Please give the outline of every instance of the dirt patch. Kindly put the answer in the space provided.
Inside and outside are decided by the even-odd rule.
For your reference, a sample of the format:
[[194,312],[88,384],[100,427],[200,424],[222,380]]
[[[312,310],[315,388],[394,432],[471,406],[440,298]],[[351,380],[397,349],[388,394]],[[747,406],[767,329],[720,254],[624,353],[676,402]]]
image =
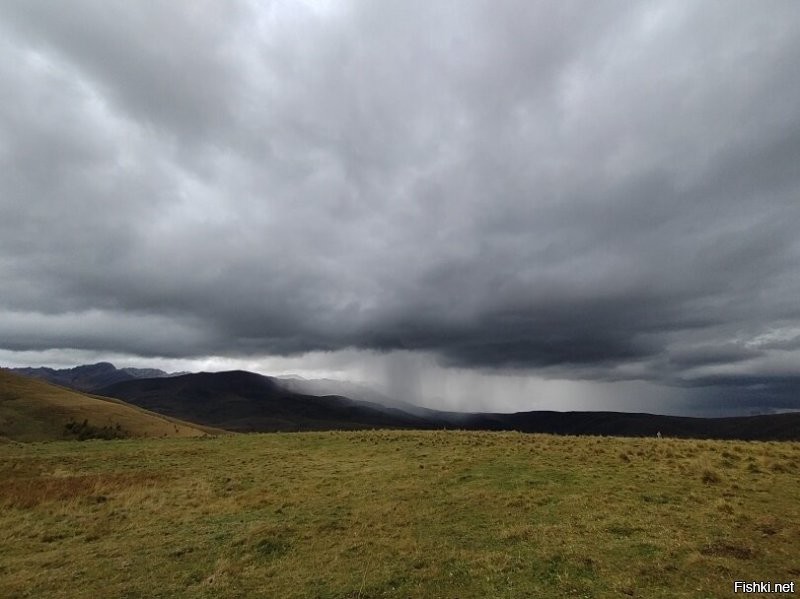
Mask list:
[[730,557],[737,559],[748,560],[756,557],[756,552],[750,547],[732,542],[726,541],[716,541],[703,547],[700,551],[700,553],[707,556]]

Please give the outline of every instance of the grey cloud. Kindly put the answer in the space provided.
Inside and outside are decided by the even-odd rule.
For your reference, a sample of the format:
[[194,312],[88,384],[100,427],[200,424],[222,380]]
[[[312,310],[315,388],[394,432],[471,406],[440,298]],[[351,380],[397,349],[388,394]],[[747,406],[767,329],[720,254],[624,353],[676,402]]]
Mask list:
[[94,84],[105,101],[113,103],[145,126],[166,126],[168,131],[193,137],[225,119],[230,107],[230,91],[237,88],[238,69],[228,53],[233,50],[233,35],[238,20],[244,17],[238,3],[223,6],[208,2],[162,4],[148,1],[139,3],[88,1],[71,4],[57,4],[34,0],[30,2],[7,2],[3,12],[17,35],[21,46],[52,53]]
[[[800,247],[795,230],[800,220],[800,77],[795,73],[800,44],[794,31],[800,8],[788,2],[764,10],[745,3],[617,3],[355,2],[314,5],[279,3],[171,3],[77,2],[68,5],[12,1],[1,4],[0,117],[0,252],[2,348],[16,350],[74,348],[171,357],[295,354],[316,350],[411,350],[437,355],[442,364],[475,368],[529,370],[554,376],[616,380],[629,377],[677,387],[697,368],[719,365],[742,368],[767,348],[754,346],[766,333],[797,325]],[[80,331],[80,323],[93,323],[94,333]],[[725,380],[700,387],[729,388]]]
[[669,362],[678,368],[686,368],[718,364],[733,364],[761,356],[762,352],[755,349],[730,343],[720,346],[709,344],[669,351]]

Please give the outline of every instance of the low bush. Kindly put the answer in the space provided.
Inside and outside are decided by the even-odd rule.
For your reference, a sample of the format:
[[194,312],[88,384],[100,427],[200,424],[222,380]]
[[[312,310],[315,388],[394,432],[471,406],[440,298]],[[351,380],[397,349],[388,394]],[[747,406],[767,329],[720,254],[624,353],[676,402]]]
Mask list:
[[127,435],[118,422],[115,426],[104,426],[100,427],[89,424],[86,418],[82,422],[78,422],[71,420],[64,425],[64,436],[69,439],[75,439],[80,441],[92,439],[102,439],[107,440],[125,438]]

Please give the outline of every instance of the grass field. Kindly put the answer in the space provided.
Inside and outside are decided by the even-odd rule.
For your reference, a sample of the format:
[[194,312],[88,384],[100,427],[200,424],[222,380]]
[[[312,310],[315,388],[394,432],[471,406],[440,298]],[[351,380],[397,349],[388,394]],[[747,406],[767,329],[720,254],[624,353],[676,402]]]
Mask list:
[[318,597],[337,598],[422,597],[730,597],[734,580],[800,581],[800,444],[574,437],[496,433],[370,432],[235,435],[212,438],[0,444],[0,597]]

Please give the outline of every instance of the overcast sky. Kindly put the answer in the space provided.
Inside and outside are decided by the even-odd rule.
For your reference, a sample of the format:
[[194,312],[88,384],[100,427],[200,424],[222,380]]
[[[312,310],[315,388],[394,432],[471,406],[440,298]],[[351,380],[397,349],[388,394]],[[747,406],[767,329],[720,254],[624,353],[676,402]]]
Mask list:
[[120,365],[249,369],[376,381],[392,393],[430,405],[466,409],[624,409],[674,413],[727,413],[800,408],[800,2],[789,0],[622,2],[415,0],[212,2],[0,0],[0,365],[70,365],[107,358]]

